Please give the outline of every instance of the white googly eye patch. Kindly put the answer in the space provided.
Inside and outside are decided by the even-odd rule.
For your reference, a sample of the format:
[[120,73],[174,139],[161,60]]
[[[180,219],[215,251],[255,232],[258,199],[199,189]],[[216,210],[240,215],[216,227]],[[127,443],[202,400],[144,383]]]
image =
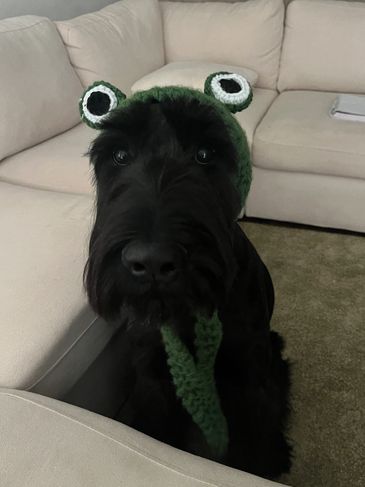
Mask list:
[[205,83],[205,93],[212,96],[223,103],[233,112],[241,111],[249,105],[252,99],[252,90],[248,81],[241,75],[234,73],[227,73],[224,72],[220,73],[214,73],[208,77]]
[[103,120],[110,112],[116,108],[125,97],[123,93],[112,85],[104,82],[96,82],[85,91],[81,99],[79,104],[82,120],[87,124],[93,128],[98,128]]

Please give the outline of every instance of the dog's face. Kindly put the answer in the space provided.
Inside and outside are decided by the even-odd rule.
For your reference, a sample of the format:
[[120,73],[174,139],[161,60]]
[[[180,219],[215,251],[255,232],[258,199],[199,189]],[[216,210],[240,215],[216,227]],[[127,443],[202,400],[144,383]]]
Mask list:
[[108,320],[117,318],[121,311],[130,315],[130,319],[154,325],[168,320],[172,321],[194,310],[212,310],[226,295],[236,271],[232,240],[234,221],[240,209],[240,198],[233,181],[238,169],[238,155],[223,121],[211,106],[183,99],[172,101],[136,102],[123,110],[117,109],[103,122],[102,131],[91,147],[90,155],[94,168],[97,191],[96,219],[90,242],[89,260],[85,272],[85,281],[90,302],[97,313]]

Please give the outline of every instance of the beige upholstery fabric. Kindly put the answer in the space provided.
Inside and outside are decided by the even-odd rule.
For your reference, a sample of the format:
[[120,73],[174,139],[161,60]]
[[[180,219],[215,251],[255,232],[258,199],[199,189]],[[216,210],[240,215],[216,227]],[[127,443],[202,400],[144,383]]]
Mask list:
[[70,64],[65,48],[54,24],[46,18],[32,16],[0,20],[0,93],[0,160],[9,155],[31,146],[70,128],[78,123],[79,119],[77,103],[82,90],[80,82]]
[[333,93],[297,91],[281,93],[275,100],[256,132],[253,148],[253,161],[256,166],[272,169],[288,171],[295,171],[365,179],[365,127],[364,123],[335,120],[330,117],[329,110],[337,95]]
[[[90,128],[83,124],[79,125],[64,133],[48,140],[38,145],[7,158],[0,165],[0,181],[43,189],[80,194],[94,194],[94,189],[92,183],[92,171],[86,153],[92,140],[98,135],[97,131]],[[276,96],[276,91],[254,88],[254,98],[248,109],[235,115],[245,130],[250,144],[252,143],[253,134],[259,122]]]
[[42,396],[3,389],[0,393],[0,433],[2,444],[0,451],[0,476],[2,485],[14,487],[71,487],[147,487],[273,487],[281,485],[218,464],[174,449],[122,424],[78,408]]
[[148,74],[136,82],[131,89],[132,93],[148,89],[154,86],[160,86],[181,85],[204,91],[204,83],[208,76],[213,73],[223,71],[236,73],[242,75],[250,82],[251,86],[255,86],[257,79],[257,73],[247,68],[236,66],[197,61],[179,62],[169,63],[159,69]]
[[365,4],[360,2],[349,2],[334,0],[295,0],[288,5],[279,81],[278,84],[279,90],[298,89],[352,92],[364,93],[365,79],[364,47],[365,43]]
[[235,116],[246,133],[247,139],[251,147],[253,138],[256,128],[261,120],[264,116],[273,101],[277,97],[277,92],[273,90],[254,88],[253,91],[253,100],[247,109],[244,110],[235,114]]
[[329,176],[297,172],[291,172],[271,170],[253,167],[253,180],[246,204],[246,212],[247,216],[313,225],[323,227],[344,229],[361,232],[365,232],[365,220],[364,216],[365,200],[365,180],[335,176]]
[[69,389],[101,351],[114,331],[95,318],[87,304],[82,285],[82,276],[85,259],[93,204],[92,198],[31,189],[0,182],[0,223],[1,233],[0,248],[1,290],[0,323],[1,329],[0,352],[0,385],[4,387],[32,388],[49,395],[59,396]]
[[282,0],[250,0],[242,3],[203,2],[199,3],[171,2],[162,2],[166,62],[189,61],[208,61],[247,67],[257,72],[259,76],[257,86],[264,88],[276,88],[283,27],[284,5]]
[[122,0],[97,12],[88,14],[66,21],[57,23],[58,28],[68,49],[71,61],[85,86],[97,80],[104,80],[116,85],[120,89],[128,94],[132,84],[142,76],[162,66],[164,62],[163,38],[161,14],[157,0]]
[[0,180],[32,187],[67,192],[85,194],[93,193],[92,182],[92,173],[89,163],[88,158],[84,155],[87,151],[91,141],[97,136],[97,132],[84,124],[80,124],[72,129],[60,135],[50,139],[38,145],[8,158],[0,163]]

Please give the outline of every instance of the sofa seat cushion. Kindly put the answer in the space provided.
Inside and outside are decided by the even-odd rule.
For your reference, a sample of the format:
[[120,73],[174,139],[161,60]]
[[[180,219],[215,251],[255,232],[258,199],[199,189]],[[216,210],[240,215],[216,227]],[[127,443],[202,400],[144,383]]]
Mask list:
[[341,177],[289,171],[280,171],[261,168],[253,166],[253,179],[250,191],[245,205],[245,214],[251,217],[297,223],[328,228],[336,228],[365,233],[365,220],[364,216],[365,198],[365,179]]
[[271,487],[282,485],[203,459],[170,447],[122,424],[79,408],[35,394],[2,389],[0,393],[0,433],[3,446],[0,456],[0,472],[3,485],[11,486],[44,487],[52,486],[63,487],[91,487],[95,486],[116,487],[172,487]]
[[242,75],[250,82],[251,86],[255,86],[257,79],[257,73],[252,70],[243,67],[223,64],[197,61],[170,62],[161,68],[150,73],[140,79],[134,83],[131,89],[132,93],[145,90],[155,86],[165,87],[166,86],[177,85],[188,86],[192,88],[204,91],[204,87],[205,81],[210,74],[221,71],[236,73]]
[[59,397],[71,387],[101,351],[111,336],[112,330],[95,317],[88,305],[82,283],[83,269],[87,253],[87,241],[90,228],[93,202],[92,198],[32,189],[0,182],[0,222],[1,234],[0,247],[1,291],[0,323],[1,329],[0,352],[0,386],[36,390],[45,394]]
[[77,103],[82,91],[82,86],[70,63],[65,47],[55,26],[49,19],[33,16],[24,16],[16,18],[5,19],[0,21],[0,58],[1,62],[0,89],[0,160],[8,156],[49,138],[76,125],[79,120]]
[[84,85],[87,86],[96,80],[104,80],[113,84],[128,95],[131,86],[136,80],[145,74],[160,67],[164,64],[164,54],[162,20],[159,2],[155,0],[123,0],[112,4],[96,12],[83,15],[67,21],[58,22],[57,26],[68,49],[71,61]]
[[88,159],[84,155],[87,151],[91,141],[97,136],[97,132],[82,123],[72,129],[31,148],[7,158],[0,163],[0,180],[4,181],[37,188],[83,194],[88,194],[93,191],[91,171]]
[[253,146],[253,161],[255,166],[276,170],[300,172],[365,179],[365,125],[360,122],[352,122],[340,120],[335,120],[329,116],[330,108],[338,94],[327,92],[297,91],[283,92],[278,96],[257,128]]

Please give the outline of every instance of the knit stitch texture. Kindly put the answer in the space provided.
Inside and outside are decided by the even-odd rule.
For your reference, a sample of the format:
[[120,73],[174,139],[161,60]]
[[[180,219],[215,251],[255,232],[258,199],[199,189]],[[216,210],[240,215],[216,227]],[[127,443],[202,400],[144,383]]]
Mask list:
[[168,364],[177,395],[181,400],[183,405],[203,433],[214,456],[220,458],[226,453],[229,439],[227,421],[222,411],[216,387],[214,371],[215,362],[222,338],[222,325],[216,311],[210,319],[198,315],[195,327],[195,340],[196,360],[191,354],[185,345],[169,325],[163,325],[161,331],[168,359]]

